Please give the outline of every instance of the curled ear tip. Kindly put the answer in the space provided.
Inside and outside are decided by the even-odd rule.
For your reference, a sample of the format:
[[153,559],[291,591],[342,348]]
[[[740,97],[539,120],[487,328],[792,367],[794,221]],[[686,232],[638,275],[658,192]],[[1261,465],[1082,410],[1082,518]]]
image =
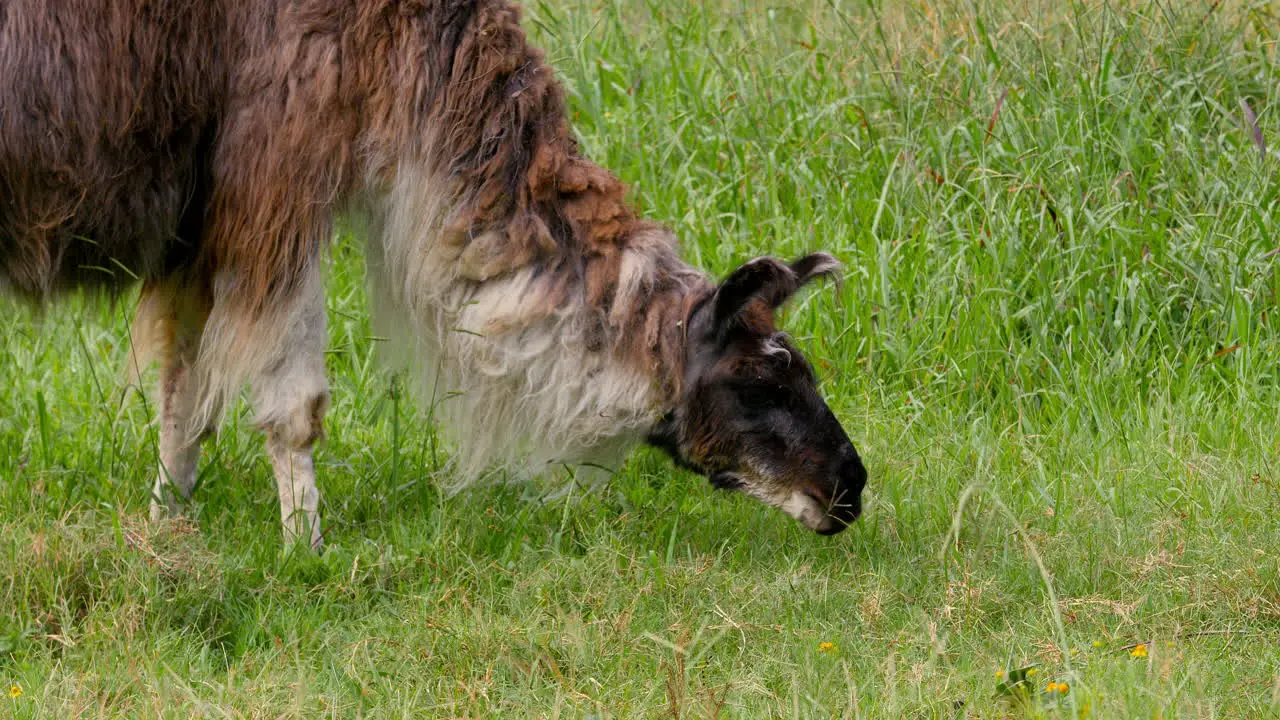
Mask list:
[[825,252],[817,254],[821,257],[821,263],[819,266],[819,270],[823,272],[827,272],[840,269],[843,265],[835,256]]
[[825,252],[815,252],[800,259],[792,264],[793,270],[804,280],[821,275],[834,275],[843,265],[832,254]]

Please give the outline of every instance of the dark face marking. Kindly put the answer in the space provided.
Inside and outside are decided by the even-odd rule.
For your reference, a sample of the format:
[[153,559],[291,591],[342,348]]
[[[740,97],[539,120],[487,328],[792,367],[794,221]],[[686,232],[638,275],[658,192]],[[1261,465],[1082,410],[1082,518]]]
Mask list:
[[861,513],[861,495],[867,474],[855,448],[817,390],[815,374],[806,359],[774,325],[773,311],[807,281],[838,267],[832,257],[819,252],[788,265],[770,258],[755,259],[732,273],[709,299],[693,310],[687,321],[686,368],[680,403],[651,431],[650,442],[668,452],[679,464],[706,475],[715,487],[741,491],[784,511],[818,533],[831,535],[845,529]]

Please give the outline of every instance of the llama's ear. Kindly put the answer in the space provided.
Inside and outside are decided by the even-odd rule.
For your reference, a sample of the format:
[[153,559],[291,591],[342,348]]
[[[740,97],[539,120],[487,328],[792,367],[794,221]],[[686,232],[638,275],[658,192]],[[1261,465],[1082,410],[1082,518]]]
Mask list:
[[818,277],[825,276],[834,276],[841,264],[827,252],[808,255],[788,264],[771,257],[760,257],[745,263],[726,278],[717,291],[715,301],[715,325],[719,328],[732,321],[748,302],[755,298],[763,299],[770,308],[776,308],[788,300],[801,286]]
[[732,321],[748,302],[756,298],[761,298],[771,307],[776,307],[786,300],[798,287],[797,275],[790,266],[774,258],[760,257],[747,262],[731,273],[721,284],[717,290],[714,303],[714,326],[720,329]]
[[841,265],[835,257],[825,252],[818,252],[803,257],[791,263],[790,267],[797,277],[797,287],[802,286],[813,279],[826,276],[834,278],[839,281],[837,273]]

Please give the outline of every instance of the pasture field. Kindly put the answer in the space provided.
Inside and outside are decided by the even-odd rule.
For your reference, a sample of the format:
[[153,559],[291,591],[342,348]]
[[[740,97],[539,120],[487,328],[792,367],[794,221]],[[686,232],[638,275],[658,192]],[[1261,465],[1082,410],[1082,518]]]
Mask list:
[[[527,4],[525,25],[565,80],[584,149],[627,181],[645,214],[676,226],[692,262],[719,274],[758,254],[830,249],[846,263],[843,288],[811,291],[790,306],[784,323],[820,370],[823,391],[862,453],[871,475],[866,516],[845,534],[825,539],[749,499],[721,494],[651,450],[638,451],[605,487],[547,500],[547,485],[488,487],[449,497],[438,490],[448,450],[435,441],[430,419],[375,362],[357,237],[339,236],[328,269],[333,405],[319,459],[328,545],[322,557],[282,551],[274,482],[242,404],[207,449],[191,521],[152,526],[145,521],[157,440],[149,402],[125,388],[130,297],[110,307],[73,300],[39,317],[7,298],[0,301],[0,687],[0,717],[195,717],[1280,718],[1280,237],[1278,3],[1103,0],[808,0],[802,1],[560,0]],[[1001,673],[1035,664],[1028,693],[1001,694]]]

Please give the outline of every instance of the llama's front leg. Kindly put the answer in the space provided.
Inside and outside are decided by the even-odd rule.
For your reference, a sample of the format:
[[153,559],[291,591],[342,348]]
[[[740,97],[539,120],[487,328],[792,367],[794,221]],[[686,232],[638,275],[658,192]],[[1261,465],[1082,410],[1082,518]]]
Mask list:
[[[319,524],[319,494],[316,482],[313,455],[314,440],[298,442],[298,436],[291,436],[287,430],[267,429],[267,446],[277,483],[284,538],[286,545],[292,545],[300,538],[306,537],[312,549],[319,550],[322,542]],[[323,409],[316,413],[322,418]]]
[[195,382],[189,366],[177,363],[166,363],[161,372],[160,388],[161,420],[159,435],[159,472],[153,488],[150,510],[151,520],[158,520],[179,515],[182,504],[189,499],[197,479],[197,470],[201,443],[208,433],[192,431],[191,423],[196,401]]
[[313,449],[322,434],[323,418],[329,404],[329,395],[324,366],[324,350],[327,342],[322,291],[317,277],[290,324],[281,362],[254,382],[258,420],[266,434],[266,443],[278,488],[284,538],[288,545],[305,536],[313,549],[320,549],[319,494],[316,482]]
[[[144,297],[136,329],[157,337],[141,340],[161,357],[159,389],[159,472],[153,487],[150,509],[151,520],[158,520],[179,515],[182,504],[189,499],[196,482],[201,442],[212,432],[212,420],[218,410],[200,407],[201,399],[194,365],[206,314],[196,295],[169,287],[150,289]],[[196,412],[202,412],[210,420],[202,427],[197,427]]]

